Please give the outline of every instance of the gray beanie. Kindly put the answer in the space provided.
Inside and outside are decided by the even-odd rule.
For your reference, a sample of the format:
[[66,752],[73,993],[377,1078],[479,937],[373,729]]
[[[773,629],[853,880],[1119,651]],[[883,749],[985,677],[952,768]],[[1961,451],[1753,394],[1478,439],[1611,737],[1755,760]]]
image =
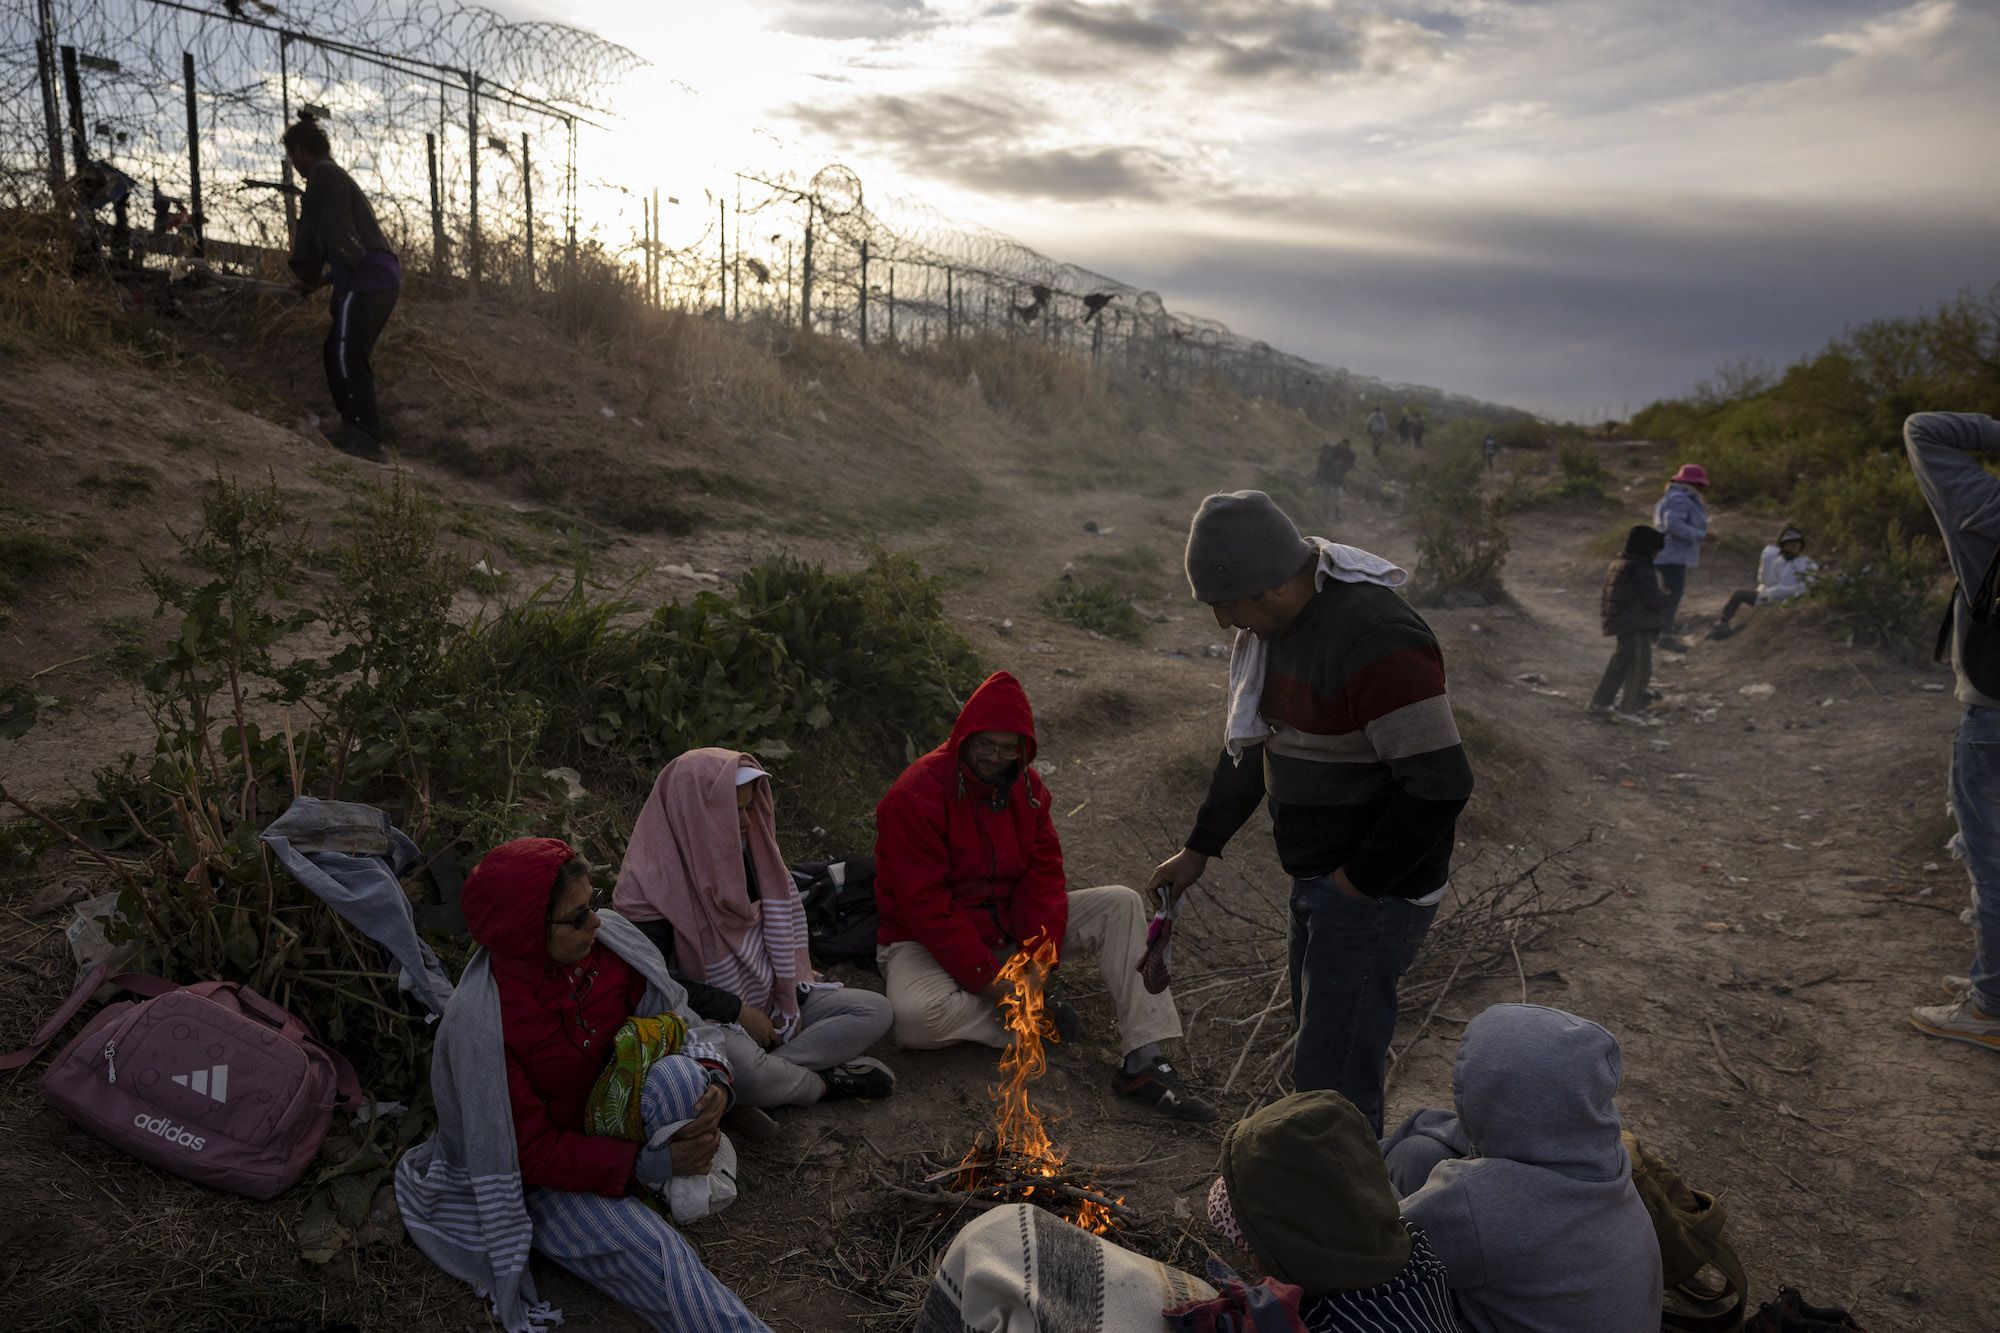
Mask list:
[[1316,552],[1300,535],[1292,520],[1263,491],[1247,490],[1210,495],[1203,501],[1192,522],[1185,555],[1186,570],[1195,599],[1211,606],[1255,596],[1292,579]]

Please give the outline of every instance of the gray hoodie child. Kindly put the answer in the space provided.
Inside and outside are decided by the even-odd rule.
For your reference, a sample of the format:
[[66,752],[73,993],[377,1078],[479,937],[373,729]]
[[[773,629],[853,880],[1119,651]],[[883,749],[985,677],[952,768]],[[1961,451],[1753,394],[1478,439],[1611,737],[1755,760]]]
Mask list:
[[1382,1143],[1406,1220],[1424,1231],[1446,1268],[1465,1325],[1478,1333],[1657,1333],[1662,1321],[1662,1271],[1658,1241],[1633,1183],[1614,1098],[1622,1072],[1617,1040],[1600,1025],[1548,1007],[1508,1004],[1491,1007],[1468,1024],[1455,1062],[1453,1086],[1457,1115],[1435,1109],[1417,1112]]

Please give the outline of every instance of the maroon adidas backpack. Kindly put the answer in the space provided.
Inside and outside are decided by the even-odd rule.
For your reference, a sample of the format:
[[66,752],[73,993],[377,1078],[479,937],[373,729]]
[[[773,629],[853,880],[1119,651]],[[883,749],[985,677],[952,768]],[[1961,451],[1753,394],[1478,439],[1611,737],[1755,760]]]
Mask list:
[[[337,1106],[354,1107],[363,1098],[349,1061],[314,1038],[300,1019],[250,989],[220,981],[181,986],[141,973],[112,976],[110,984],[146,999],[110,1003],[53,1059],[40,1084],[46,1101],[80,1128],[154,1166],[204,1185],[267,1201],[295,1184],[316,1157]],[[0,1058],[0,1073],[22,1068],[40,1054],[105,979],[102,965],[92,969],[28,1047]]]

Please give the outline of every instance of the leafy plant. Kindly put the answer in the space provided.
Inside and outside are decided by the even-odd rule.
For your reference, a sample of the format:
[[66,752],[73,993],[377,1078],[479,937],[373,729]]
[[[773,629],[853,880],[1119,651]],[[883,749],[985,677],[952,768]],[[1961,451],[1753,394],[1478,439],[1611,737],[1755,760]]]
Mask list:
[[1489,598],[1501,593],[1501,572],[1510,542],[1497,505],[1488,500],[1483,488],[1483,465],[1476,448],[1460,448],[1418,470],[1412,483],[1409,516],[1416,538],[1418,558],[1414,579],[1415,597],[1433,603],[1457,591]]
[[1071,578],[1055,583],[1044,597],[1044,604],[1050,612],[1066,622],[1083,629],[1127,642],[1136,643],[1143,639],[1145,623],[1125,595],[1109,584]]

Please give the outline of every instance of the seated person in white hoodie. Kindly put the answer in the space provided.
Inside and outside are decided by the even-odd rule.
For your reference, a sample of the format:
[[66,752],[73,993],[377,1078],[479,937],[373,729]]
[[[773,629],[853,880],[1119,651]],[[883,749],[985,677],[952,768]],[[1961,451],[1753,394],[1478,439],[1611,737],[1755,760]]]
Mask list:
[[1663,1293],[1661,1253],[1652,1223],[1633,1184],[1615,1100],[1622,1069],[1617,1041],[1603,1027],[1565,1012],[1540,1006],[1505,1004],[1488,1008],[1467,1026],[1452,1074],[1455,1112],[1428,1108],[1412,1115],[1381,1144],[1404,1219],[1425,1234],[1448,1275],[1464,1326],[1476,1333],[1657,1333],[1661,1325]]
[[1793,600],[1806,592],[1819,568],[1817,562],[1804,554],[1805,535],[1795,527],[1786,527],[1775,542],[1761,552],[1757,589],[1734,591],[1707,638],[1714,640],[1726,639],[1737,631],[1731,622],[1736,612],[1745,605],[1765,605]]

